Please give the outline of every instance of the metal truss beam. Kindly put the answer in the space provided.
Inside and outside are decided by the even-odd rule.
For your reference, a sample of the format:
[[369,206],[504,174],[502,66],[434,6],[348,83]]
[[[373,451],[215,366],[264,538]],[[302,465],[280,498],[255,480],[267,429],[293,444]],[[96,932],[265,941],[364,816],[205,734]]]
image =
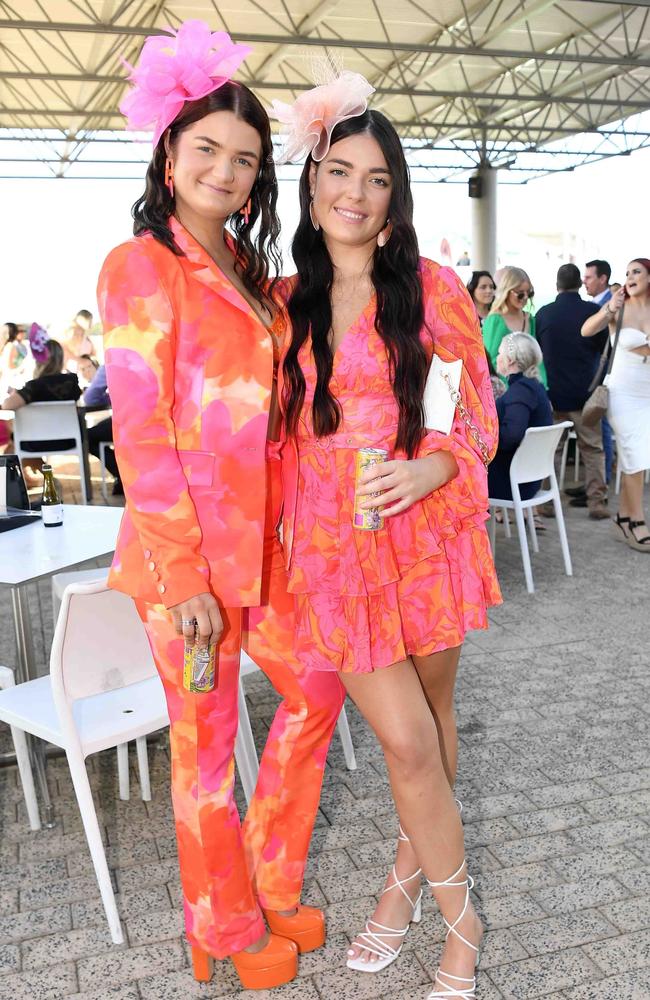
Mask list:
[[[480,100],[500,105],[499,112],[509,103],[557,104],[566,106],[628,108],[633,112],[649,110],[649,102],[628,98],[572,97],[541,92],[529,94],[476,90],[452,90],[403,86],[399,87],[377,87],[376,94],[381,97],[441,98],[447,101],[460,100]],[[11,71],[0,71],[0,79],[17,79],[40,80],[57,79],[67,81],[91,81],[101,83],[126,83],[125,77],[117,75],[103,76],[88,73],[72,74],[22,73]],[[309,90],[313,84],[308,82],[271,81],[252,79],[248,85],[256,90],[293,91]],[[0,113],[39,114],[39,108],[21,111],[0,108]],[[105,117],[119,117],[117,110],[113,112],[96,112]],[[62,113],[49,107],[42,112],[58,115]],[[92,109],[86,108],[85,113],[96,114]]]
[[[542,126],[522,126],[499,123],[491,127],[504,134],[509,134],[521,142],[526,142],[522,136],[535,135],[544,136],[543,142],[552,141],[553,137],[572,136],[579,134],[591,134],[606,137],[643,137],[649,134],[643,131],[634,131],[628,132],[624,129],[602,129],[595,126],[575,128],[550,125]],[[30,128],[29,124],[21,126],[2,124],[2,116],[39,117],[50,116],[56,119],[75,119],[84,114],[93,119],[122,121],[122,115],[117,111],[111,112],[87,110],[83,111],[60,110],[62,111],[28,110],[14,108],[0,108],[0,129],[17,128]],[[482,131],[485,127],[484,121],[478,120],[474,121],[466,120],[451,123],[447,120],[430,120],[423,117],[393,122],[396,129],[405,138],[410,138],[405,134],[412,130],[418,130],[419,138],[427,130],[441,131],[445,129]],[[97,125],[93,128],[111,129],[108,125]],[[56,125],[38,127],[45,129],[56,129]]]
[[[573,94],[578,92],[583,99],[582,104],[586,111],[592,106],[597,108],[599,101],[593,95],[597,86],[613,79],[624,78],[628,70],[620,66],[620,72],[613,74],[595,69],[588,75],[582,72],[582,66],[576,66],[569,74],[568,81],[554,89],[554,100],[549,101],[540,80],[535,81],[533,69],[522,80],[522,86],[532,87],[534,93],[521,94],[513,113],[518,118],[523,119],[524,115],[534,115],[533,121],[540,116],[544,116],[544,125],[548,119],[549,108],[554,104],[570,109],[575,106]],[[614,15],[608,12],[595,24],[591,24],[584,35],[585,28],[578,21],[579,30],[553,43],[554,54],[561,47],[567,48],[567,44],[597,37],[595,31],[603,25],[611,24]],[[498,90],[503,81],[512,81],[514,71],[527,69],[525,65],[516,67],[500,64],[500,72],[477,82],[483,88],[494,87]],[[527,8],[523,6],[517,10],[516,17],[528,23],[531,16],[550,4],[540,0]],[[500,116],[502,111],[497,102],[493,112],[485,114],[484,128],[493,130],[501,128]],[[433,104],[422,110],[422,116],[450,113],[449,102]],[[463,138],[463,131],[447,118],[445,128],[445,138]],[[580,116],[579,109],[576,115],[578,122],[574,127],[574,133],[583,131],[590,123],[588,114]],[[526,64],[535,63],[539,57],[533,48],[531,39],[531,48]],[[618,108],[617,118],[627,116],[622,101],[614,101]],[[522,120],[518,127],[524,135],[530,131],[528,122]],[[446,60],[442,60],[432,67],[432,73],[436,72]],[[619,5],[621,17],[624,21],[628,13]],[[555,131],[552,125],[547,125],[549,135]],[[505,29],[503,23],[496,31],[497,35]],[[484,36],[484,41],[490,41],[493,36]],[[645,110],[650,105],[646,97]],[[602,43],[597,50],[602,52]],[[608,42],[609,50],[614,47]],[[647,49],[641,54],[648,55]],[[637,5],[628,5],[628,9]]]
[[[491,59],[510,59],[521,61],[580,63],[615,67],[620,66],[650,68],[650,59],[622,53],[618,56],[594,54],[557,53],[471,45],[411,43],[392,40],[365,40],[308,35],[303,33],[288,35],[233,32],[232,36],[234,40],[251,44],[267,44],[291,47],[308,47],[388,51],[427,55],[447,55],[458,58],[467,56]],[[154,34],[165,34],[164,29],[155,27],[92,23],[17,21],[0,19],[0,30],[21,28],[42,31],[52,30],[143,37]],[[323,5],[331,8],[337,6],[339,0]]]
[[[23,135],[7,135],[2,133],[12,130],[0,125],[0,142],[59,143],[70,141],[87,141],[93,144],[112,144],[133,145],[134,139],[128,134],[80,136],[82,130],[57,136]],[[580,134],[592,135],[608,139],[618,138],[650,140],[650,131],[590,128],[581,130]],[[523,146],[518,152],[530,151],[530,145],[520,138],[521,129],[510,126],[501,126],[500,132],[509,132],[516,137],[488,140],[495,143],[502,142],[519,142]],[[525,130],[546,135],[551,131],[561,137],[577,136],[576,129],[547,126],[546,128],[536,127]],[[427,128],[439,129],[442,123],[425,121],[417,122],[396,122],[398,128],[409,129],[417,124]],[[473,152],[475,147],[465,150],[462,146],[446,144],[443,139],[440,143],[428,144],[425,148]],[[404,137],[403,142],[407,148],[422,148],[419,144],[420,140],[410,137]],[[479,128],[481,123],[471,122],[460,122],[458,128]],[[578,151],[565,151],[578,155]],[[590,151],[579,155],[592,155]],[[552,153],[564,153],[560,149]],[[457,140],[470,142],[472,140]]]

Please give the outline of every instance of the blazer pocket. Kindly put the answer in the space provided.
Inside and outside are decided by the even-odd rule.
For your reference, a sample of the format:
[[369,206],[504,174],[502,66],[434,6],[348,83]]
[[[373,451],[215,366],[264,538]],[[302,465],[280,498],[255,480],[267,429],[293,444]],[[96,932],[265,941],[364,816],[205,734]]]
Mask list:
[[178,451],[184,474],[190,486],[203,486],[208,487],[212,485],[214,472],[215,457],[214,453],[205,451],[181,450]]

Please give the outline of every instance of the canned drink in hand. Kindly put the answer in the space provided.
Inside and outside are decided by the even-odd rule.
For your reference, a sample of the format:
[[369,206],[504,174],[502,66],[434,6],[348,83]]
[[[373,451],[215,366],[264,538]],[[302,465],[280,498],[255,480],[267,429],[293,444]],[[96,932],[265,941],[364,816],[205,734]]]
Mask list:
[[212,691],[215,685],[216,663],[216,645],[202,646],[197,646],[198,629],[195,625],[195,637],[192,645],[186,638],[184,650],[183,685],[186,690],[197,693],[204,693]]
[[371,496],[375,497],[380,495],[381,491],[372,494],[358,496],[358,490],[361,484],[360,479],[363,472],[367,467],[384,462],[388,457],[388,453],[385,449],[371,448],[362,448],[357,451],[355,466],[355,497],[353,513],[353,526],[360,530],[367,530],[372,531],[380,529],[383,525],[383,520],[379,508],[367,509],[363,508],[359,505]]

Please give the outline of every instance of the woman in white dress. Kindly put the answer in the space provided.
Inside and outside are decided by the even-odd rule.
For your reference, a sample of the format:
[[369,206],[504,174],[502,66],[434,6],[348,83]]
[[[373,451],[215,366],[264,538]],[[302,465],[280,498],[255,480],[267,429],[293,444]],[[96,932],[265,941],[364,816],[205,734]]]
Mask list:
[[612,340],[615,333],[619,310],[623,307],[624,311],[617,350],[607,383],[609,390],[609,419],[615,431],[618,459],[622,473],[622,483],[619,511],[613,524],[618,538],[637,551],[650,553],[650,532],[646,525],[643,507],[644,471],[650,468],[650,259],[636,258],[627,266],[625,286],[618,290],[599,312],[588,319],[582,327],[582,336],[593,336],[608,322]]

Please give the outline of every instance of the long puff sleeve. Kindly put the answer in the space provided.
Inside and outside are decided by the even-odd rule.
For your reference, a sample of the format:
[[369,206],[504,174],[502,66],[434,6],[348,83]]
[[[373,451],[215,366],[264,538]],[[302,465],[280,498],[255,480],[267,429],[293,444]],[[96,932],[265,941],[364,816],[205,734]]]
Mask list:
[[[425,311],[425,327],[423,334],[426,350],[435,352],[444,362],[461,358],[463,365],[460,386],[462,400],[489,459],[493,458],[498,442],[498,423],[480,326],[470,296],[453,269],[425,261],[422,275]],[[422,440],[419,451],[420,456],[443,450],[453,453],[458,466],[458,475],[425,500],[429,524],[444,538],[454,537],[462,530],[485,521],[488,515],[487,471],[481,447],[456,408],[450,434],[428,430]]]
[[162,603],[169,608],[209,589],[209,566],[200,551],[201,530],[177,449],[173,412],[174,404],[175,328],[173,310],[162,277],[165,262],[157,258],[168,251],[138,237],[112,251],[103,265],[98,284],[98,302],[105,335],[105,360],[113,417],[114,445],[131,521],[138,537]]

